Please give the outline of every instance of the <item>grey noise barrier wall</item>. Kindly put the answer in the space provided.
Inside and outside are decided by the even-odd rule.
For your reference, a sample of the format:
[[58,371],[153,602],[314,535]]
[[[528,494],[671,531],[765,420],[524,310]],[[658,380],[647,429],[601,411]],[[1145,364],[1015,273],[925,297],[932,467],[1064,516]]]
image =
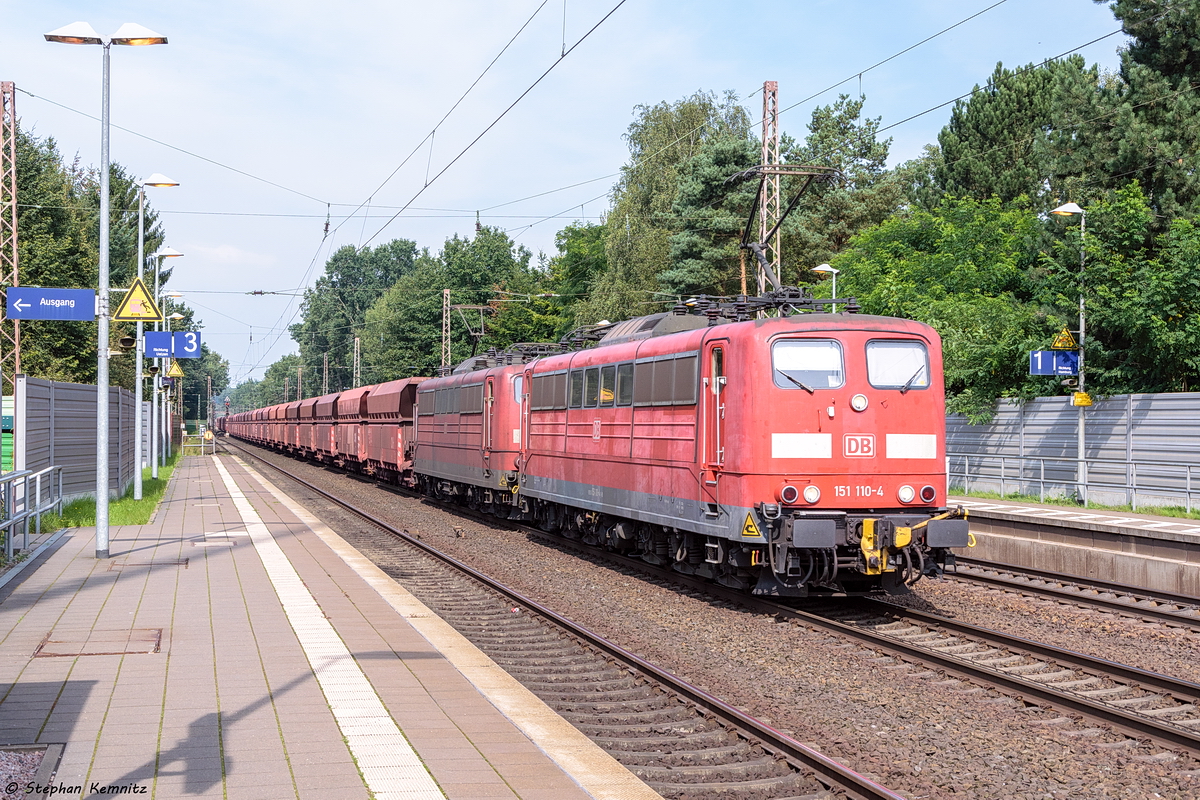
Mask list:
[[[63,467],[63,494],[66,501],[83,497],[94,497],[96,488],[97,416],[97,387],[38,379],[17,374],[15,384],[14,423],[14,468],[37,471],[56,464]],[[111,497],[120,497],[131,484],[134,476],[134,438],[135,400],[131,391],[109,386],[109,484]],[[150,403],[143,403],[144,450],[148,450]],[[143,463],[148,465],[148,455],[143,452]]]
[[[1100,399],[1085,411],[1085,457],[1087,461],[1087,495],[1090,502],[1112,505],[1200,507],[1200,393],[1127,394]],[[947,416],[946,454],[951,486],[962,489],[996,491],[1015,492],[1036,497],[1075,496],[1081,494],[1076,471],[1078,410],[1067,397],[1045,397],[1023,402],[1000,400],[992,423],[972,426],[960,415]]]
[[[1154,522],[1142,528],[1109,524],[1107,516],[1081,510],[1079,520],[1033,519],[999,511],[972,511],[971,524],[979,546],[958,553],[993,562],[1115,582],[1136,587],[1200,597],[1200,521],[1179,518],[1177,526]],[[1098,400],[1085,410],[1087,493],[1090,502],[1108,505],[1131,505],[1139,512],[1154,514],[1156,505],[1200,508],[1200,393],[1126,394]],[[1077,473],[1078,411],[1065,396],[1024,402],[1000,401],[993,421],[985,425],[970,425],[961,415],[948,416],[946,456],[952,490],[1018,492],[1036,498],[1075,497],[1081,492]]]

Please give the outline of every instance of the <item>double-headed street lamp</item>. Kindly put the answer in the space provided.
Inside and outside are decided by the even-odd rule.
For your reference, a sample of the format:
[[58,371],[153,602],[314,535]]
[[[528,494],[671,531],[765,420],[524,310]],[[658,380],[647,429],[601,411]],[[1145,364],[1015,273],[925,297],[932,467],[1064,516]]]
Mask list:
[[1085,405],[1079,401],[1083,399],[1079,395],[1085,395],[1084,345],[1085,341],[1085,251],[1084,243],[1086,232],[1086,212],[1078,204],[1070,202],[1053,209],[1050,213],[1060,216],[1070,216],[1079,215],[1081,236],[1080,243],[1079,337],[1077,342],[1079,350],[1077,394],[1074,402],[1078,406],[1077,477],[1083,501],[1087,503],[1087,467],[1085,459]]
[[[142,461],[144,448],[142,405],[143,401],[143,377],[142,373],[144,357],[143,323],[140,319],[136,324],[135,394],[134,499],[140,501],[143,497]],[[138,198],[138,279],[144,279],[145,262],[144,247],[144,209],[145,187],[178,187],[178,183],[159,173],[155,173],[139,183]],[[153,477],[157,478],[157,464],[153,469]]]
[[109,100],[110,48],[111,44],[136,46],[166,44],[168,39],[136,23],[125,23],[110,39],[102,39],[87,22],[77,22],[43,35],[47,41],[70,44],[101,45],[103,49],[101,134],[98,309],[97,414],[96,557],[107,559],[109,555],[109,376],[108,364],[109,310],[110,183],[109,166]]

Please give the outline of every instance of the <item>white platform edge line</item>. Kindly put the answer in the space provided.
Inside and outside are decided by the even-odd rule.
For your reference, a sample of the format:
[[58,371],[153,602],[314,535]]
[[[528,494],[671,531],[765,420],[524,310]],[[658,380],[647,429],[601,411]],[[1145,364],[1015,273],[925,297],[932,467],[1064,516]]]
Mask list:
[[338,535],[306,511],[257,471],[236,456],[230,457],[306,525],[374,589],[401,616],[441,653],[494,706],[586,792],[598,800],[662,800],[660,796],[615,759],[581,733],[453,628]]
[[445,796],[398,727],[340,637],[321,611],[319,606],[278,544],[219,459],[213,455],[213,460],[230,494],[297,636],[309,659],[318,682],[324,691],[352,693],[356,699],[350,703],[330,704],[330,709],[352,752],[366,742],[359,742],[361,734],[347,728],[367,717],[374,723],[382,726],[392,748],[393,768],[403,769],[408,778],[400,783],[393,773],[393,769],[382,769],[374,764],[360,764],[359,768],[370,790],[376,794],[402,792],[405,796],[425,800],[444,800]]

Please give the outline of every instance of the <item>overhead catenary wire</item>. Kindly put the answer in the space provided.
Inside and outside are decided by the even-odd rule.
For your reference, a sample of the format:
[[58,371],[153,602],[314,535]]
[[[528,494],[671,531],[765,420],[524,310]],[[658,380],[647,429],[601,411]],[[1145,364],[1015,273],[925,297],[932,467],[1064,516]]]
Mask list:
[[[919,47],[932,41],[1004,4],[1008,0],[1000,0],[928,36],[916,43],[902,49],[866,68],[856,71],[845,78],[789,106],[778,113],[782,114],[814,99]],[[600,180],[618,177],[618,172],[528,196],[519,200],[499,204],[480,210],[484,211],[520,202]],[[680,136],[644,158],[648,161],[658,157],[680,142],[694,135],[704,129],[708,123],[704,123],[680,135]],[[761,90],[757,87],[737,99],[744,100]],[[535,225],[560,215],[554,215],[538,221]],[[758,124],[762,122],[760,117]]]
[[[251,179],[325,205],[326,201],[303,192],[243,170],[149,136],[132,129],[121,126],[110,122],[110,127],[130,134],[137,137]],[[17,90],[30,97],[47,103],[95,121],[100,122],[100,118],[45,97],[36,95],[18,86]]]
[[[1006,0],[1000,1],[972,14],[910,46],[898,51],[890,56],[833,84],[781,110],[779,115],[806,103],[935,39],[1003,4]],[[1123,33],[1124,29],[1120,28],[1037,64],[1015,70],[1015,74],[1042,67],[1111,37]],[[876,131],[877,134],[891,129],[985,90],[985,86],[976,88],[969,92],[900,120]],[[647,162],[668,151],[671,147],[703,130],[709,123],[704,123],[688,131],[644,158]],[[566,211],[540,219],[527,226],[511,229],[522,232],[538,224],[563,215]],[[583,184],[573,185],[536,194],[522,199],[530,199]],[[619,172],[582,182],[585,183],[619,176]],[[756,89],[738,99],[743,99],[760,90]],[[1167,14],[1166,9],[1153,18]],[[507,205],[518,201],[510,201]]]
[[[566,213],[568,213],[570,209],[576,208],[579,204],[572,204],[567,210],[547,217],[543,217],[541,218],[536,222],[535,222],[528,226],[526,226],[526,229],[542,222],[559,217]],[[565,190],[565,188],[571,188],[569,187],[564,187],[564,189],[556,190],[551,190],[548,192],[540,193],[537,195],[532,195],[528,197],[531,197],[540,196],[540,195],[552,193],[552,192],[557,191]],[[522,200],[513,201],[509,201],[509,203],[499,204],[502,205],[506,205],[514,203],[523,201],[525,199],[529,199],[527,198],[522,198]],[[940,107],[942,106],[934,107],[934,108],[922,113],[929,113],[929,111],[936,110],[936,108]],[[990,6],[989,9],[985,9],[985,11],[988,10],[995,6]],[[401,207],[403,211],[404,208],[408,208],[408,206]],[[604,178],[599,178],[597,179],[592,179],[595,180],[600,180]],[[579,184],[573,184],[572,187],[576,185],[581,185]],[[855,73],[855,75],[861,74],[861,72],[859,73]],[[599,197],[604,197],[604,195],[600,195]],[[902,123],[895,123],[897,125]],[[893,125],[888,127],[894,127],[894,125]],[[793,106],[788,107],[791,108],[795,106]],[[887,131],[887,128],[883,129]],[[519,229],[513,229],[516,230],[521,230]],[[564,40],[564,45],[565,43],[565,38]],[[943,106],[947,104],[942,104]],[[948,101],[951,102],[955,102],[953,101]],[[994,5],[998,5],[1000,4],[996,4]],[[982,13],[984,12],[980,12],[978,13]],[[906,51],[902,51],[900,52],[904,52]],[[606,177],[610,177],[612,176],[608,176]],[[592,202],[594,201],[590,201],[588,202]],[[282,330],[286,330],[286,327],[285,329]],[[879,62],[882,63],[884,62]],[[872,68],[867,68],[870,69]],[[908,118],[911,119],[913,118]],[[600,198],[595,198],[598,199]]]
[[[907,53],[1004,4],[1008,0],[1001,0],[984,8],[865,68],[855,72],[840,81],[831,85],[784,109],[780,114],[792,109],[881,66]],[[413,155],[417,153],[429,138],[446,120],[537,15],[549,0],[544,0],[471,85],[434,127],[430,134],[421,140],[405,160],[372,192],[371,198],[386,185]],[[342,203],[330,203],[305,193],[201,155],[115,124],[114,127],[139,137],[253,179],[329,206],[340,206],[349,207],[354,204]],[[595,182],[616,177],[621,173],[611,173],[605,175],[486,207],[478,210],[487,211]],[[295,217],[303,218],[308,215],[235,212],[165,211],[159,213],[199,215]],[[96,121],[94,116],[42,96],[38,96],[24,89],[18,89],[27,95]],[[675,144],[703,129],[704,124],[684,134],[645,158],[648,160],[660,155]],[[339,227],[355,215],[371,201],[367,199],[354,206],[352,211],[343,217]],[[448,211],[468,214],[475,213],[467,209],[444,209]],[[538,223],[561,216],[561,213],[538,219]],[[400,212],[410,209],[411,202],[399,207]],[[443,209],[429,209],[415,208],[414,210],[443,211]],[[745,99],[756,89],[738,99]],[[379,208],[397,208],[388,206],[375,206]],[[389,221],[398,215],[392,215]],[[921,113],[928,113],[936,108]],[[942,106],[955,101],[951,100]],[[580,43],[576,42],[572,49]],[[312,215],[313,217],[326,215]]]
[[[430,160],[432,157],[433,139],[438,129],[451,115],[485,76],[545,6],[548,0],[543,1],[465,91],[429,132],[385,179],[378,185],[374,191],[351,212],[351,216],[370,203],[371,199],[383,189],[408,162],[412,157],[418,153],[427,140],[430,144]],[[428,174],[429,168],[427,164],[425,186],[429,185]]]
[[362,244],[363,248],[372,241],[409,207],[426,189],[440,178],[514,108],[581,44],[586,40],[606,21],[628,1],[620,1],[568,49],[553,62],[544,72],[469,143],[417,191],[409,201],[368,239]]

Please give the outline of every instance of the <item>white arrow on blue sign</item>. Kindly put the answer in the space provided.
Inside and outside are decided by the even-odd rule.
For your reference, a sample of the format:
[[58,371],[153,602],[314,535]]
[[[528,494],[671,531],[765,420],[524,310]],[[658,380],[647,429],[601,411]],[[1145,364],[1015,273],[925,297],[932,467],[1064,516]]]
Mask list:
[[6,315],[12,319],[32,319],[55,320],[90,321],[95,319],[95,291],[90,289],[74,289],[27,287],[12,287],[7,290]]
[[1036,376],[1077,375],[1079,368],[1079,351],[1067,350],[1053,350],[1051,351],[1031,351],[1029,374]]
[[176,332],[165,331],[159,332],[149,331],[144,333],[144,340],[145,354],[147,358],[201,358],[201,340],[199,332],[192,331]]

